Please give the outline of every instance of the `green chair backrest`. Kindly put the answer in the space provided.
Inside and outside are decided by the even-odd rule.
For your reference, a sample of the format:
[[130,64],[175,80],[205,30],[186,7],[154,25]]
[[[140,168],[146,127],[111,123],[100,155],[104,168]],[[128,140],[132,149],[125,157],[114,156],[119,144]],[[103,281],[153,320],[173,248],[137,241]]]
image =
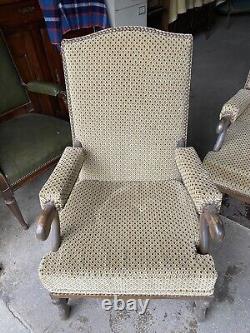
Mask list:
[[20,79],[17,72],[10,55],[8,50],[0,31],[0,115],[5,113],[14,108],[24,104],[28,101],[28,97],[26,93],[25,89],[21,84]]

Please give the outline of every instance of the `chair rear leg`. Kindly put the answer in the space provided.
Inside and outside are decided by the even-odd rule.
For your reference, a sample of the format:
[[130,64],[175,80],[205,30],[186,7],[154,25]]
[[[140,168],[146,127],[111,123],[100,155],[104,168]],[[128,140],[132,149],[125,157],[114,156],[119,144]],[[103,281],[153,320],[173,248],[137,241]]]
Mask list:
[[6,205],[10,210],[16,218],[21,225],[22,225],[23,229],[27,230],[29,226],[28,226],[24,220],[24,219],[17,203],[15,199],[14,194],[11,199],[10,197],[10,200],[5,200],[5,203]]
[[24,229],[28,229],[29,226],[25,222],[21,212],[14,196],[14,194],[12,190],[5,177],[1,174],[0,175],[0,188],[2,191],[4,201],[6,205],[10,210]]
[[64,320],[68,319],[70,314],[71,308],[71,307],[68,303],[69,299],[67,298],[59,298],[52,295],[50,295],[51,299],[52,299],[52,303],[57,306],[59,313],[59,317],[63,320]]

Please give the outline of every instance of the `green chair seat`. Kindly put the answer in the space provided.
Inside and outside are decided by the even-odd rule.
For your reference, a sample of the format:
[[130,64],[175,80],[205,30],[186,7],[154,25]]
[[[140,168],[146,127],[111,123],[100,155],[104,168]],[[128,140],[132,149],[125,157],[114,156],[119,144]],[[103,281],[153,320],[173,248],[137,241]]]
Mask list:
[[6,177],[11,185],[15,185],[22,178],[37,170],[50,161],[60,157],[65,147],[72,144],[70,127],[69,123],[63,120],[49,116],[40,114],[27,114],[0,124],[0,170]]

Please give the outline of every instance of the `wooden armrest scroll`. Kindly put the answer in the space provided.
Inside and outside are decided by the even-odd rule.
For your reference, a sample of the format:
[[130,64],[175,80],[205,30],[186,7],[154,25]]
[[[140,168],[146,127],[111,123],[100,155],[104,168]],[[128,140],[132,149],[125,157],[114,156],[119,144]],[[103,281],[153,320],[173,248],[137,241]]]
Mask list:
[[35,93],[48,95],[61,98],[66,106],[67,108],[67,97],[65,89],[58,84],[56,83],[41,81],[32,81],[25,84],[24,82],[23,84],[29,92]]
[[59,84],[50,82],[40,81],[31,81],[26,84],[22,84],[27,88],[28,91],[35,93],[43,94],[53,96],[55,97],[65,93],[65,92],[61,86]]
[[58,213],[56,208],[54,204],[50,202],[49,202],[38,216],[37,221],[36,235],[37,239],[42,240],[42,241],[47,240],[50,234],[51,228],[52,227],[53,246],[52,250],[53,252],[57,251],[60,246],[61,241],[60,236],[60,225]]
[[207,254],[209,249],[209,234],[211,238],[212,239],[218,241],[222,241],[224,238],[225,233],[224,228],[217,211],[215,207],[216,206],[210,205],[205,208],[203,213],[200,216],[200,240],[199,249],[200,253],[205,254]]
[[218,135],[216,142],[214,146],[213,151],[217,152],[218,151],[220,150],[222,146],[225,139],[226,134],[229,127],[231,123],[230,118],[228,117],[223,117],[220,121],[217,127],[216,132]]

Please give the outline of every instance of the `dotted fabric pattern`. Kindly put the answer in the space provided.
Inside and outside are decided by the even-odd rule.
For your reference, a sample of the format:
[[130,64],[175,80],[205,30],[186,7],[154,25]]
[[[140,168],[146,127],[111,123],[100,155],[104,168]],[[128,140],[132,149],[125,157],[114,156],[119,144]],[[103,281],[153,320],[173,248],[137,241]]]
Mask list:
[[222,195],[212,181],[208,173],[203,166],[196,152],[192,146],[187,148],[177,148],[175,154],[176,162],[182,178],[183,182],[191,197],[192,198],[198,213],[201,214],[206,206],[210,205],[214,205],[217,209],[219,211],[221,204],[222,199]]
[[231,122],[234,122],[247,108],[250,104],[250,90],[246,89],[241,89],[227,102],[224,105],[220,114],[220,119],[227,116],[230,118]]
[[199,237],[199,220],[191,198],[181,181],[174,154],[178,141],[186,139],[191,66],[192,36],[167,33],[148,28],[132,27],[123,27],[106,30],[83,37],[64,41],[62,46],[70,116],[74,140],[79,140],[82,144],[85,155],[82,169],[66,204],[65,200],[72,188],[73,181],[57,186],[57,177],[66,178],[68,172],[75,181],[82,162],[70,161],[68,166],[60,165],[52,182],[46,185],[46,194],[52,186],[52,197],[60,209],[65,203],[64,209],[59,212],[62,236],[61,245],[57,252],[49,254],[42,259],[39,272],[42,283],[52,293],[104,295],[110,294],[127,295],[201,296],[212,295],[217,276],[211,256],[197,254],[196,247]]
[[183,184],[178,181],[126,182],[114,182],[86,180],[76,184],[63,210],[60,214],[62,238],[62,244],[57,252],[49,253],[41,262],[39,272],[40,278],[44,286],[52,293],[60,293],[86,295],[106,295],[110,294],[127,295],[201,296],[212,295],[217,276],[211,255],[197,255],[196,246],[199,236],[199,221],[192,201]]
[[191,67],[192,41],[192,35],[168,33],[153,29],[140,27],[122,27],[108,29],[83,37],[63,41],[62,46],[67,92],[73,135],[75,139],[80,141],[88,154],[79,179],[119,180],[159,180],[172,179],[179,176],[174,159],[174,152],[177,142],[182,138],[186,140]]
[[236,122],[231,125],[228,130],[222,148],[217,152],[209,152],[204,160],[204,165],[209,172],[213,181],[218,185],[225,188],[240,194],[250,197],[250,162],[249,158],[250,154],[250,137],[249,133],[250,125],[250,107],[248,107],[242,115],[238,118]]
[[83,148],[66,147],[58,163],[53,172],[41,190],[39,194],[40,202],[43,209],[45,204],[50,201],[54,203],[56,207],[59,211],[62,210],[67,200],[78,177],[83,164],[84,158]]

